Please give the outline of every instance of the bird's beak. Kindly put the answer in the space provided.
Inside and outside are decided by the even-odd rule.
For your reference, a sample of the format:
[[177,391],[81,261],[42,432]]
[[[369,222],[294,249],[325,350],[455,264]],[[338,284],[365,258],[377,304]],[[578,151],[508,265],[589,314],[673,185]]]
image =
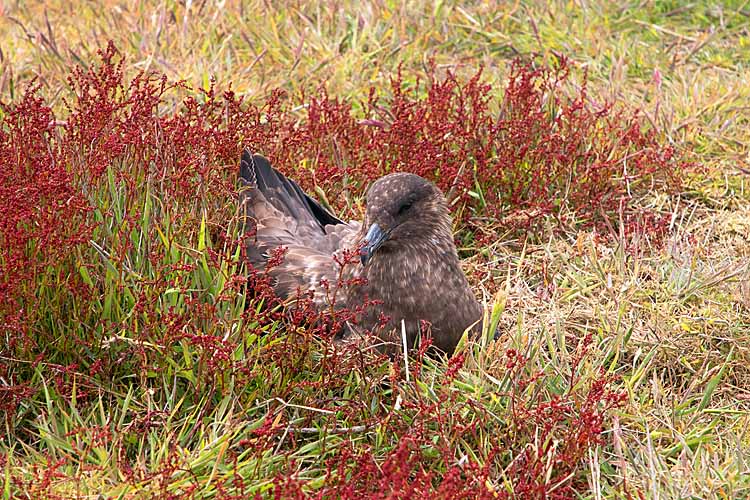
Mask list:
[[370,227],[365,237],[366,242],[362,249],[360,255],[362,264],[364,267],[378,249],[388,238],[388,233],[382,230],[377,223],[373,223]]

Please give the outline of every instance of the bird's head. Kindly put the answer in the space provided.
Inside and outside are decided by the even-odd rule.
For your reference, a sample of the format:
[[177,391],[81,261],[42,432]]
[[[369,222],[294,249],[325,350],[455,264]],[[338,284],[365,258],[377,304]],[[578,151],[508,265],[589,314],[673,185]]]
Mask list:
[[388,253],[399,247],[433,245],[440,241],[452,242],[449,214],[446,199],[440,190],[432,183],[417,175],[409,173],[394,173],[381,178],[371,185],[366,195],[366,211],[364,225],[367,231],[361,257],[362,264],[366,265],[376,253]]

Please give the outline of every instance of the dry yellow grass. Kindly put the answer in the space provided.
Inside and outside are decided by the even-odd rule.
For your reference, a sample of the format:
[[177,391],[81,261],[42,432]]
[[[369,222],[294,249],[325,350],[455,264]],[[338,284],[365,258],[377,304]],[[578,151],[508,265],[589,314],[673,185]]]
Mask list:
[[[705,169],[680,196],[670,197],[654,193],[640,202],[673,215],[666,246],[654,246],[626,233],[606,245],[591,233],[549,236],[533,246],[506,240],[491,247],[489,263],[469,259],[488,279],[476,286],[494,290],[489,281],[499,282],[506,303],[500,322],[507,334],[502,344],[549,346],[549,359],[565,359],[562,347],[589,332],[622,344],[614,356],[598,360],[606,368],[616,366],[630,400],[610,424],[608,461],[619,464],[619,470],[600,471],[600,456],[590,456],[591,498],[620,498],[621,493],[603,486],[602,475],[621,478],[649,498],[730,498],[749,494],[750,356],[750,4],[746,2],[704,3],[650,2],[621,7],[608,2],[454,2],[430,1],[218,2],[129,1],[6,2],[0,6],[0,100],[17,98],[26,82],[36,76],[60,108],[68,91],[65,79],[72,66],[94,61],[96,49],[112,38],[129,62],[129,71],[152,70],[204,87],[212,77],[253,98],[279,87],[301,94],[327,81],[329,92],[355,101],[365,97],[368,86],[382,86],[400,63],[410,79],[423,75],[428,58],[459,73],[472,74],[481,64],[489,81],[502,81],[508,61],[517,54],[561,52],[573,58],[592,77],[591,99],[615,100],[640,109],[665,139],[688,154]],[[108,484],[103,478],[91,478],[90,488]],[[11,467],[26,470],[31,465],[17,459]]]

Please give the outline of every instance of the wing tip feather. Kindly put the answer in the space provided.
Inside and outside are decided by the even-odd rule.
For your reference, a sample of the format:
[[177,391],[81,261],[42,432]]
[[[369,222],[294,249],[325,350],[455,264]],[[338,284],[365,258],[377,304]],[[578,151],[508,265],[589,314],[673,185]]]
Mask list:
[[254,157],[248,148],[244,148],[241,158],[240,163],[239,179],[246,185],[257,186],[256,168],[255,164]]

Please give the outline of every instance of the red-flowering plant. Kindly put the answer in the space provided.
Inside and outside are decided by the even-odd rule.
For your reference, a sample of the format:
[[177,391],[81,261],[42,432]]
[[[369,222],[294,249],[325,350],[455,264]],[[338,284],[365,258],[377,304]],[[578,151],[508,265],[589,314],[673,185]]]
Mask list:
[[[274,294],[268,269],[249,269],[241,255],[249,237],[237,212],[235,185],[240,151],[246,146],[269,157],[274,165],[310,190],[321,188],[336,209],[357,217],[357,204],[369,182],[392,170],[407,170],[433,180],[449,197],[460,227],[479,238],[491,238],[500,223],[526,230],[548,216],[562,224],[596,224],[614,213],[630,215],[630,199],[642,186],[656,182],[675,190],[685,163],[631,112],[591,103],[585,87],[566,95],[570,66],[563,58],[555,68],[515,62],[502,89],[483,82],[481,71],[466,82],[451,74],[409,84],[399,70],[388,89],[372,90],[358,108],[321,90],[306,99],[275,92],[263,102],[248,102],[230,90],[219,92],[215,84],[198,91],[146,72],[128,80],[119,53],[111,43],[91,70],[74,69],[63,116],[58,117],[35,85],[17,102],[0,104],[0,331],[0,408],[8,436],[44,450],[43,438],[56,430],[38,428],[58,411],[46,398],[83,407],[96,404],[123,413],[92,426],[70,425],[60,439],[80,440],[76,456],[52,459],[33,484],[13,476],[12,485],[41,496],[72,467],[77,475],[101,466],[96,453],[111,452],[119,475],[134,488],[153,482],[156,496],[179,498],[199,494],[199,480],[175,492],[169,481],[189,468],[182,451],[203,445],[207,414],[234,425],[237,413],[251,423],[227,438],[222,453],[233,474],[208,481],[230,499],[229,487],[247,497],[263,487],[279,496],[402,497],[414,496],[511,498],[572,495],[583,487],[581,463],[590,448],[601,445],[606,412],[622,402],[606,375],[559,381],[556,374],[534,372],[528,359],[511,350],[500,364],[513,386],[502,390],[468,375],[467,356],[461,352],[445,365],[425,358],[427,344],[408,369],[400,356],[392,363],[362,343],[338,343],[331,337],[345,321],[355,321],[360,309],[318,311],[303,289],[293,303],[283,304]],[[103,404],[102,394],[114,398],[137,391],[139,408]],[[152,442],[164,443],[164,459],[152,467],[143,467]],[[195,409],[178,434],[167,426],[183,406]],[[333,302],[338,288],[352,283],[328,283]],[[268,260],[270,269],[284,256],[281,249]],[[308,466],[314,479],[296,473]],[[567,384],[561,394],[547,388]],[[575,362],[570,377],[584,369]],[[316,454],[301,452],[318,445]]]

